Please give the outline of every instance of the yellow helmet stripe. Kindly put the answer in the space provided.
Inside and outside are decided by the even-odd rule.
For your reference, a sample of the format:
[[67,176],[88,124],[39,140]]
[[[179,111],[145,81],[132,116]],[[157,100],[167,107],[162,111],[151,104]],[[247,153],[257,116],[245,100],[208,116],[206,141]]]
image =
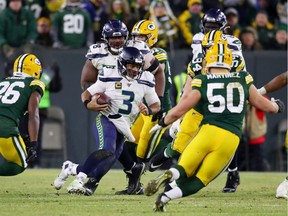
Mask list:
[[27,58],[29,54],[24,54],[19,58],[17,66],[17,72],[22,72],[23,63],[26,58]]
[[217,31],[213,30],[211,31],[210,32],[208,38],[208,42],[213,41],[214,41],[214,37],[216,32]]
[[134,31],[140,32],[138,31],[140,31],[140,27],[142,24],[143,23],[147,20],[142,20],[137,23],[136,24],[133,30]]
[[225,50],[224,44],[218,44],[218,60],[217,58],[218,62],[219,62],[223,63],[224,61],[224,48]]

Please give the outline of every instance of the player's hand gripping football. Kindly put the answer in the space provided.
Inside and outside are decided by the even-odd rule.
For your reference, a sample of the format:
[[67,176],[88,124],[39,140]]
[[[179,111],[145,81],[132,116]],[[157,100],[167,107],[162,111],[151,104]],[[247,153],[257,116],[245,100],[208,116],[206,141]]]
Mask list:
[[89,110],[98,111],[103,111],[108,109],[109,105],[109,104],[110,103],[100,104],[97,102],[98,100],[101,96],[102,95],[96,95],[98,94],[94,95],[91,99],[91,100],[88,104],[88,106]]

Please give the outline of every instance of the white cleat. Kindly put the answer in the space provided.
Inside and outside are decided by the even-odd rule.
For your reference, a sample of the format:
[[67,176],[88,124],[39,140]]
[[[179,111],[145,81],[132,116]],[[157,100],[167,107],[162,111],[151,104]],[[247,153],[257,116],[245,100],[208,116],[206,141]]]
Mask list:
[[67,191],[69,194],[84,195],[86,191],[84,187],[83,186],[83,182],[81,182],[77,179],[75,179],[75,180],[71,182],[69,186],[67,187]]
[[283,198],[288,200],[288,182],[287,177],[278,187],[276,191],[276,198]]
[[70,174],[71,176],[71,170],[74,164],[70,161],[65,161],[62,166],[62,169],[60,173],[56,179],[54,180],[54,184],[53,184],[56,190],[57,190],[61,189],[64,184],[69,176]]

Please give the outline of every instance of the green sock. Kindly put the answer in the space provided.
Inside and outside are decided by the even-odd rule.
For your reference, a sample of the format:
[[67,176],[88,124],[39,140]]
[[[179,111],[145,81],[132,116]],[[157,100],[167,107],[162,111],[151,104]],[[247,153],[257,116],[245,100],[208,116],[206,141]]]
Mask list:
[[197,192],[205,186],[200,179],[199,180],[196,176],[192,176],[192,177],[181,179],[178,180],[177,183],[178,186],[181,190],[183,194],[183,197],[193,194],[197,193]]
[[17,175],[21,173],[26,169],[14,163],[10,162],[5,162],[0,165],[0,176],[12,176]]
[[172,149],[172,143],[170,143],[167,145],[166,154],[170,157],[168,158],[173,158],[178,159],[180,157],[180,153]]

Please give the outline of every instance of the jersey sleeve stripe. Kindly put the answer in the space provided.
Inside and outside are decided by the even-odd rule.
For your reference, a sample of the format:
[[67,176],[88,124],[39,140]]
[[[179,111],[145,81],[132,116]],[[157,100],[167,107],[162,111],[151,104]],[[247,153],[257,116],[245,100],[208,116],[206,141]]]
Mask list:
[[192,88],[193,86],[197,87],[201,87],[202,83],[202,80],[200,79],[193,79],[191,84]]
[[246,84],[250,84],[249,83],[253,82],[253,78],[250,74],[245,77]]
[[30,83],[30,86],[35,86],[33,85],[39,86],[42,90],[44,93],[45,89],[45,84],[41,81],[36,79],[34,80]]

